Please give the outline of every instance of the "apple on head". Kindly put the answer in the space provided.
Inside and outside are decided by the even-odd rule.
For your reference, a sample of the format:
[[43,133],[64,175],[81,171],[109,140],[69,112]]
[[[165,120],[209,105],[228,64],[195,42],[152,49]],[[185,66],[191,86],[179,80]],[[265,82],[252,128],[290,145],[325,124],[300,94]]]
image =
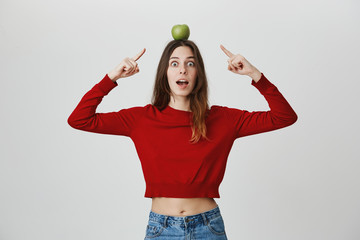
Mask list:
[[188,26],[189,25],[184,24],[180,24],[178,25],[174,25],[171,31],[172,35],[175,40],[186,40],[188,39],[190,34],[190,30]]

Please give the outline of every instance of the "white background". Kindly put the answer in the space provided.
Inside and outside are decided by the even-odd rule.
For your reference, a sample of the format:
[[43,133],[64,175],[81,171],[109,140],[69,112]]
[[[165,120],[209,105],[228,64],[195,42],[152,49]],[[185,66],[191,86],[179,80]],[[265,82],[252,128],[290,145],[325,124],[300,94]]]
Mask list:
[[67,125],[67,119],[83,95],[98,82],[125,57],[132,57],[145,47],[147,51],[139,61],[140,73],[130,78],[120,79],[117,87],[106,96],[98,108],[98,112],[118,111],[123,108],[146,105],[150,101],[157,65],[164,47],[172,39],[170,31],[173,25],[187,23],[191,31],[190,37],[199,47],[204,59],[210,86],[210,103],[250,110],[268,110],[268,105],[259,92],[251,86],[249,77],[234,74],[227,70],[227,57],[218,46],[222,44],[234,53],[240,53],[277,86],[298,114],[298,121],[288,128],[236,140],[229,157],[225,176],[220,189],[221,198],[216,200],[222,211],[229,239],[264,240],[351,240],[360,239],[359,108],[359,80],[360,4],[357,0],[289,1],[284,0],[222,1],[176,1],[160,0],[123,1],[105,0],[99,1],[77,0],[0,0],[0,7],[0,141],[0,240],[48,240],[143,239],[152,201],[144,197],[145,185],[139,160],[132,142],[127,137],[89,133],[76,130]]

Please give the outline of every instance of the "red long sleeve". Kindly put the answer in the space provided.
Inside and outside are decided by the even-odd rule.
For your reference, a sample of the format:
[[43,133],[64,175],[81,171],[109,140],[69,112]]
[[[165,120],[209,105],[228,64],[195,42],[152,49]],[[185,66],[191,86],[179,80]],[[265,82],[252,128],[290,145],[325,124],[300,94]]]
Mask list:
[[96,113],[97,106],[101,103],[102,99],[114,88],[118,85],[117,83],[112,81],[106,74],[103,79],[84,95],[83,97],[68,119],[68,124],[75,129],[98,133],[119,135],[130,136],[131,129],[136,122],[136,120],[142,111],[142,107],[136,107],[128,109],[123,109],[117,112],[103,113]]
[[245,110],[240,110],[232,108],[228,108],[227,114],[229,118],[230,124],[234,125],[236,133],[236,138],[255,134],[274,130],[289,126],[297,121],[297,116],[295,112],[287,101],[275,86],[262,74],[261,78],[258,82],[252,81],[252,85],[255,86],[268,102],[270,109],[269,111],[259,111],[249,112]]

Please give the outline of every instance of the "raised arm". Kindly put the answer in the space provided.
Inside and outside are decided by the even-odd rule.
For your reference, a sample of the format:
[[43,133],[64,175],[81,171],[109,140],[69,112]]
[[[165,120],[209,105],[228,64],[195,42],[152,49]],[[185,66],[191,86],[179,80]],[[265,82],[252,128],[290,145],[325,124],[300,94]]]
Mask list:
[[96,109],[101,102],[104,96],[106,96],[112,89],[118,85],[116,81],[120,78],[129,77],[140,71],[136,62],[144,53],[145,49],[144,49],[133,58],[126,58],[117,66],[111,71],[98,83],[84,95],[76,107],[68,118],[68,124],[75,129],[98,133],[130,136],[132,126],[141,113],[143,108],[137,107],[121,110],[117,112],[101,113],[96,113]]
[[269,111],[258,111],[250,112],[232,108],[228,108],[227,112],[229,119],[235,130],[235,137],[241,137],[274,130],[286,127],[291,125],[297,121],[297,115],[290,105],[280,92],[277,87],[270,82],[259,70],[247,61],[244,57],[239,54],[235,55],[221,45],[220,47],[229,58],[228,61],[228,70],[241,75],[247,75],[252,78],[252,85],[256,87],[265,98],[269,105],[270,109]]

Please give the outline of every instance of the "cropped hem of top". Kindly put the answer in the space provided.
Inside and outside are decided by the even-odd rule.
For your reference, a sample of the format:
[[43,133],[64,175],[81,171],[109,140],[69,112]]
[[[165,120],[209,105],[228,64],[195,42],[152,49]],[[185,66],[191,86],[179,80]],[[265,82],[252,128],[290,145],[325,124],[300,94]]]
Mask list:
[[148,182],[146,185],[145,197],[149,198],[156,197],[161,197],[184,198],[199,198],[203,197],[210,198],[221,198],[218,191],[219,185],[217,184],[209,184],[205,182],[201,183],[154,183]]
[[228,156],[234,141],[238,138],[271,131],[289,126],[297,121],[297,115],[278,89],[262,73],[259,82],[252,80],[251,84],[264,96],[270,108],[268,111],[249,111],[215,105],[208,110],[206,122],[208,140],[202,139],[196,143],[190,143],[192,133],[191,126],[191,119],[192,113],[175,109],[168,106],[161,111],[156,107],[150,104],[144,106],[128,108],[113,112],[103,113],[96,113],[96,109],[106,95],[118,84],[110,79],[107,75],[84,95],[69,117],[68,122],[72,128],[95,133],[119,135],[130,137],[133,142],[140,160],[146,186],[145,197],[165,197],[184,198],[207,197],[216,198],[220,197],[218,190],[224,176]]

